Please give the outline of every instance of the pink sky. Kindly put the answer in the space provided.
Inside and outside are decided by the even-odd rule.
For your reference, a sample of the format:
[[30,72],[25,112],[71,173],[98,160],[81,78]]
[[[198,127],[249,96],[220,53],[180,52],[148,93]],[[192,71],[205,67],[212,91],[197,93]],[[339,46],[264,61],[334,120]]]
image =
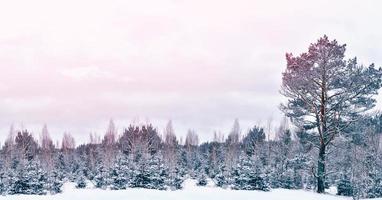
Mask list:
[[3,141],[12,122],[18,127],[22,124],[37,135],[45,122],[55,139],[61,138],[64,131],[71,132],[79,141],[85,141],[91,131],[102,135],[110,118],[114,119],[120,130],[138,116],[142,121],[147,118],[162,130],[166,121],[172,119],[178,135],[185,135],[187,128],[194,128],[204,140],[211,139],[213,130],[220,130],[227,134],[235,118],[239,118],[244,130],[255,124],[265,124],[268,119],[281,120],[281,115],[277,108],[282,98],[278,91],[281,83],[281,73],[285,67],[285,52],[297,54],[306,50],[309,44],[325,34],[341,43],[347,43],[347,56],[357,56],[359,61],[365,64],[373,62],[378,66],[382,66],[382,29],[380,25],[382,1],[277,1],[237,0],[233,1],[215,0],[158,0],[116,1],[72,0],[60,1],[44,0],[24,1],[14,0],[0,3],[0,141]]

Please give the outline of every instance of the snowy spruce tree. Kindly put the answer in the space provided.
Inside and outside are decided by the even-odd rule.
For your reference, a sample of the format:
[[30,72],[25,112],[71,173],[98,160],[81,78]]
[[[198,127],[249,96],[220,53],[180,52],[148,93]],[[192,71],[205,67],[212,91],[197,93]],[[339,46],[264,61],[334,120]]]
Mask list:
[[11,168],[7,170],[5,174],[4,184],[5,186],[5,190],[4,194],[18,194],[17,190],[16,189],[16,184],[18,181],[19,177],[17,175],[16,169],[12,168]]
[[252,159],[245,155],[240,157],[240,162],[234,170],[233,175],[234,180],[233,185],[233,189],[240,190],[257,190],[268,191],[270,190],[268,181],[266,175],[263,171],[261,166],[255,163]]
[[48,180],[47,184],[48,184],[47,188],[51,194],[55,194],[63,192],[62,191],[63,182],[62,179],[62,172],[56,169],[53,169],[53,170],[50,174],[48,178]]
[[41,195],[46,194],[46,190],[45,187],[47,180],[46,172],[44,172],[39,164],[35,160],[32,160],[28,161],[24,161],[25,163],[18,168],[18,173],[14,180],[12,180],[11,185],[11,193],[14,194],[34,194]]
[[183,175],[184,175],[182,169],[177,166],[175,168],[169,169],[167,168],[166,172],[168,173],[167,175],[166,184],[170,190],[175,190],[182,189],[183,186],[182,185],[184,180]]
[[216,186],[224,188],[227,188],[229,184],[228,179],[229,179],[229,175],[224,164],[221,164],[221,168],[220,166],[219,171],[217,174],[214,178],[215,179],[213,179],[216,185]]
[[164,190],[165,188],[165,179],[167,176],[167,174],[161,160],[158,156],[152,156],[151,158],[147,160],[142,158],[133,169],[130,184],[131,187],[137,187],[151,189],[155,189]]
[[200,186],[206,186],[207,184],[207,178],[206,174],[202,173],[201,173],[198,178],[197,181],[197,185]]
[[351,182],[350,176],[346,174],[344,174],[339,181],[337,187],[337,195],[348,196],[353,196],[353,186]]
[[87,180],[83,172],[82,171],[78,173],[76,180],[76,186],[74,187],[79,188],[86,188],[87,184],[86,180]]
[[113,166],[111,169],[110,175],[111,189],[117,190],[126,189],[127,185],[128,186],[130,178],[132,173],[128,163],[129,163],[127,156],[120,154],[115,161]]
[[109,170],[101,163],[97,166],[96,174],[93,179],[95,187],[97,188],[106,189],[110,183]]
[[6,190],[7,191],[6,189],[7,187],[6,183],[7,179],[5,171],[2,169],[0,169],[0,195],[2,195],[6,194]]
[[147,171],[148,179],[149,180],[148,183],[147,188],[151,189],[155,189],[164,190],[165,188],[165,178],[167,177],[167,173],[165,170],[164,164],[159,155],[154,155],[149,159],[146,171]]

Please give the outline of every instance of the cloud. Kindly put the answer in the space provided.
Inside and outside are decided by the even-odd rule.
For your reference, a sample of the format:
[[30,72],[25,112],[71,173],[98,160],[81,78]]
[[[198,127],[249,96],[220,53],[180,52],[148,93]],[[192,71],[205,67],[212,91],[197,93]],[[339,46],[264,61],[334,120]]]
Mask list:
[[63,76],[79,81],[85,80],[104,79],[110,79],[116,76],[112,73],[106,70],[96,66],[89,66],[87,67],[79,67],[73,68],[63,69],[60,71]]
[[6,84],[0,82],[0,91],[5,91],[9,88],[6,86]]
[[285,67],[285,52],[291,52],[296,55],[307,50],[309,44],[325,34],[331,38],[347,44],[347,57],[357,56],[359,61],[366,65],[373,62],[378,66],[382,66],[382,57],[379,52],[382,45],[382,28],[377,25],[382,17],[380,10],[382,1],[330,0],[317,1],[297,0],[285,1],[236,0],[195,0],[191,1],[175,0],[142,0],[122,1],[68,0],[64,2],[41,0],[30,1],[16,0],[3,3],[0,9],[0,73],[0,130],[7,130],[12,121],[22,121],[30,127],[39,127],[35,131],[40,131],[42,124],[47,123],[55,136],[61,137],[63,131],[70,131],[78,138],[85,139],[90,131],[103,132],[108,120],[113,117],[122,127],[136,117],[148,118],[161,128],[171,118],[180,136],[189,128],[197,129],[203,139],[209,139],[214,129],[229,130],[234,118],[239,118],[244,129],[272,117],[276,120],[282,117],[277,107],[282,98],[278,91],[281,83],[281,74]]

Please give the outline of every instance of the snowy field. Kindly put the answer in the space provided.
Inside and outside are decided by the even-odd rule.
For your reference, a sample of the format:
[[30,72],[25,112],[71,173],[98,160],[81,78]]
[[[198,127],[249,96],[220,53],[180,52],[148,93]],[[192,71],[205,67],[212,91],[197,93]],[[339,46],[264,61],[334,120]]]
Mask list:
[[39,200],[104,200],[108,199],[113,200],[173,200],[193,200],[197,199],[220,200],[294,200],[348,200],[352,199],[328,194],[318,194],[313,192],[298,190],[275,189],[270,192],[254,191],[243,191],[231,190],[214,187],[210,185],[203,187],[199,187],[195,185],[195,181],[191,180],[187,180],[184,184],[184,189],[175,191],[165,191],[142,189],[132,189],[132,188],[125,190],[110,190],[94,189],[90,188],[86,189],[75,189],[74,184],[70,183],[65,184],[63,193],[52,196],[52,195],[39,196],[37,195],[20,195],[0,196],[0,199],[11,200],[15,199],[20,200],[26,199]]

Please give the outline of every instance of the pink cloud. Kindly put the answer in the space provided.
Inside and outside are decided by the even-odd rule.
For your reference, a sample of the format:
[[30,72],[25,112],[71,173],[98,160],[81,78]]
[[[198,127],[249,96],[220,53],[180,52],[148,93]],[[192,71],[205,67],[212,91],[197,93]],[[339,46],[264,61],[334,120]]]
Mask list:
[[[240,0],[236,1],[214,0],[176,1],[172,0],[112,1],[71,0],[59,2],[44,0],[29,1],[15,0],[3,4],[0,8],[0,88],[0,130],[7,130],[10,123],[21,121],[33,128],[47,123],[59,138],[63,131],[71,131],[74,135],[85,138],[90,131],[104,131],[102,126],[112,117],[122,123],[138,116],[149,118],[160,125],[171,117],[182,135],[188,127],[200,130],[202,138],[209,138],[214,128],[229,129],[232,119],[239,118],[247,126],[262,122],[271,116],[276,120],[281,118],[277,106],[282,99],[278,93],[282,71],[285,66],[284,53],[289,52],[299,53],[306,50],[308,44],[324,34],[348,44],[348,56],[358,56],[360,61],[366,64],[371,62],[382,63],[382,58],[377,52],[382,45],[382,30],[378,25],[381,14],[378,6],[363,2],[351,1],[341,2],[323,1],[319,4],[309,4],[305,1],[299,0],[285,2],[275,1]],[[350,11],[357,8],[357,16]],[[368,38],[373,38],[372,44]]]

